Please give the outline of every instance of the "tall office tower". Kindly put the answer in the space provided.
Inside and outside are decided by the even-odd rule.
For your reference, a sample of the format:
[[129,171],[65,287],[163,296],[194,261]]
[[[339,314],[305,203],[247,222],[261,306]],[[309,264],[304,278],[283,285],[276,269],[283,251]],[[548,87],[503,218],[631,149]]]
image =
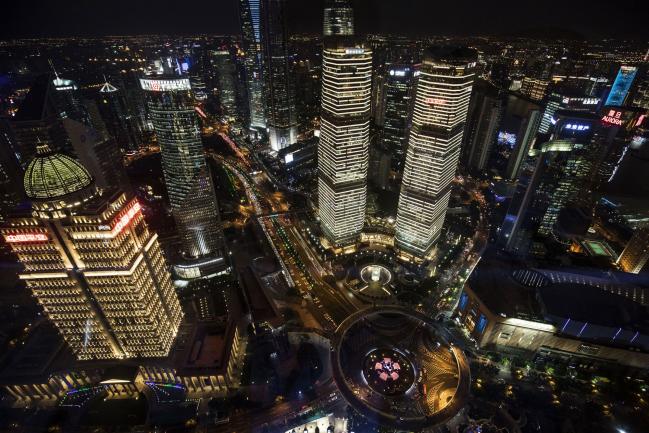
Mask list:
[[291,71],[288,46],[287,11],[287,0],[261,0],[261,21],[266,103],[267,126],[271,150],[278,151],[297,142],[297,116],[295,106],[295,91]]
[[542,101],[545,97],[549,85],[549,81],[528,77],[523,77],[520,93],[526,96],[535,101]]
[[122,156],[113,138],[107,133],[106,128],[101,126],[97,129],[84,123],[70,119],[63,119],[63,124],[70,141],[74,154],[90,172],[95,180],[97,186],[103,189],[116,188],[127,191],[130,187],[122,160]]
[[474,49],[447,47],[433,47],[426,51],[418,79],[413,114],[413,124],[410,134],[403,179],[397,212],[396,233],[396,244],[401,250],[420,258],[426,258],[440,235],[450,196],[451,184],[457,167],[465,122],[470,101],[477,55]]
[[598,108],[601,98],[596,96],[591,96],[588,89],[580,89],[566,85],[551,92],[548,98],[539,128],[539,132],[546,134],[552,130],[554,123],[553,116],[558,110],[567,109],[576,111],[593,112]]
[[138,201],[117,190],[99,192],[89,172],[77,160],[51,151],[46,145],[41,145],[27,168],[24,178],[25,195],[32,201],[32,209],[23,214],[15,213],[0,229],[4,239],[25,269],[20,275],[79,360],[163,357],[169,353],[182,318],[182,313],[156,234],[149,231]]
[[649,261],[649,227],[639,227],[634,233],[617,261],[618,266],[626,272],[637,274],[646,269]]
[[535,143],[542,115],[540,106],[514,94],[510,94],[507,99],[507,106],[503,123],[503,128],[511,128],[511,133],[515,134],[514,145],[505,167],[505,177],[510,180],[517,179],[530,150]]
[[240,0],[240,22],[242,30],[242,44],[245,55],[246,78],[248,94],[249,110],[249,127],[252,129],[264,130],[266,126],[264,95],[263,62],[262,58],[261,35],[261,26],[260,3],[263,0]]
[[320,141],[318,148],[318,172],[319,214],[323,231],[328,240],[335,245],[342,245],[353,242],[360,234],[364,225],[367,196],[367,178],[369,154],[369,138],[370,104],[372,77],[372,51],[361,43],[352,41],[351,38],[333,37],[325,39],[323,53],[322,104]]
[[53,89],[51,96],[58,111],[61,118],[66,118],[81,122],[89,125],[91,122],[89,115],[84,105],[80,90],[74,81],[60,78],[55,71],[55,77],[52,81]]
[[235,117],[237,113],[237,88],[236,84],[237,80],[236,68],[232,58],[231,54],[228,50],[224,49],[211,52],[211,56],[214,68],[216,69],[218,88],[219,100],[223,109],[224,114],[231,118]]
[[325,4],[323,26],[323,34],[325,37],[332,36],[354,36],[354,21],[353,10],[350,5],[348,0],[327,0]]
[[23,171],[36,154],[36,143],[47,144],[52,148],[62,150],[66,153],[72,153],[71,144],[62,123],[60,112],[55,103],[53,81],[51,75],[47,74],[37,77],[15,115],[9,122],[12,132],[16,156]]
[[23,199],[24,193],[21,180],[21,176],[22,170],[20,166],[13,136],[9,122],[4,119],[0,119],[0,222],[4,221],[7,216]]
[[592,197],[588,188],[593,169],[591,155],[593,151],[591,144],[593,132],[599,123],[599,119],[586,113],[570,112],[559,112],[551,141],[544,143],[536,153],[534,167],[524,171],[519,178],[518,186],[511,203],[501,230],[501,243],[507,251],[523,255],[527,254],[533,238],[536,234],[547,237],[552,233],[560,211],[569,204],[588,205]]
[[636,75],[638,72],[638,67],[633,66],[621,65],[615,80],[612,86],[609,94],[604,105],[611,106],[621,106],[625,104]]
[[110,83],[106,80],[98,92],[99,102],[98,106],[103,117],[108,131],[115,141],[119,148],[124,152],[135,151],[139,148],[141,132],[138,125],[137,119],[131,113],[122,91]]
[[384,102],[381,106],[384,110],[383,119],[383,135],[382,142],[383,148],[389,151],[392,155],[392,167],[399,172],[403,170],[405,159],[405,153],[407,145],[408,128],[414,93],[415,71],[414,66],[397,64],[388,66],[384,91]]
[[480,81],[474,87],[464,135],[464,142],[462,148],[462,164],[471,170],[482,171],[486,169],[488,160],[497,139],[505,105],[499,89],[485,81]]
[[182,260],[173,267],[178,276],[184,279],[190,279],[208,276],[220,271],[226,266],[224,254],[224,241],[215,193],[210,171],[204,155],[198,119],[193,103],[193,98],[189,79],[180,76],[162,75],[140,79],[141,88],[147,92],[150,116],[161,151],[164,176],[172,213],[176,222],[182,245]]
[[86,100],[82,98],[75,84],[71,81],[58,78],[53,79],[49,76],[44,76],[37,79],[11,123],[15,143],[22,169],[34,157],[37,144],[47,144],[52,148],[77,157],[85,164],[101,188],[113,187],[127,188],[126,174],[122,165],[120,152],[115,142],[109,135],[94,101]]

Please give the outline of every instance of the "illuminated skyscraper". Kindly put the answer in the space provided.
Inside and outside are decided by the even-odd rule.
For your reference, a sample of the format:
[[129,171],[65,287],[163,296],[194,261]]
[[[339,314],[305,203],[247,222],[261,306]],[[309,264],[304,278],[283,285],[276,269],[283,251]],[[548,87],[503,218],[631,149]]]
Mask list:
[[235,117],[237,113],[236,69],[231,54],[228,50],[223,49],[211,52],[211,58],[217,74],[219,99],[225,115],[231,118]]
[[351,243],[359,236],[364,224],[365,216],[368,163],[369,159],[369,133],[372,66],[372,52],[361,43],[355,42],[348,38],[333,37],[326,39],[323,51],[322,106],[320,139],[318,150],[319,214],[323,231],[330,242],[337,245]]
[[620,267],[626,272],[638,274],[646,268],[649,261],[649,227],[641,227],[636,230],[624,249],[617,262]]
[[25,173],[24,186],[26,195],[32,202],[33,210],[23,215],[15,214],[0,229],[4,238],[25,269],[20,275],[79,360],[161,357],[168,355],[183,316],[156,235],[149,231],[138,202],[117,190],[101,191],[96,188],[89,172],[77,160],[53,152],[45,145],[41,145]]
[[534,237],[538,235],[545,237],[552,236],[561,210],[569,205],[592,205],[592,199],[589,188],[594,168],[592,162],[594,150],[591,142],[599,121],[597,117],[584,112],[559,111],[555,113],[556,123],[553,128],[552,140],[543,144],[533,153],[520,176],[517,188],[500,231],[500,241],[506,250],[524,256],[528,254]]
[[287,12],[287,0],[261,0],[261,21],[266,103],[267,126],[271,148],[276,152],[297,142],[297,117],[295,105],[295,91],[290,66],[288,45]]
[[247,82],[250,117],[250,128],[257,129],[266,129],[264,101],[264,91],[263,68],[261,41],[260,0],[240,0],[240,20],[242,31],[242,45],[245,55],[246,80]]
[[354,21],[353,10],[350,5],[348,0],[327,0],[324,11],[323,30],[324,37],[331,36],[354,36]]
[[439,237],[448,205],[452,181],[457,167],[464,127],[470,100],[477,55],[475,50],[464,48],[437,47],[429,49],[425,54],[417,84],[413,117],[397,214],[396,233],[396,245],[404,251],[422,258],[428,255],[432,247]]
[[161,150],[163,170],[172,213],[174,217],[181,240],[183,261],[175,266],[176,273],[182,278],[195,278],[209,276],[225,266],[223,233],[211,175],[204,155],[198,118],[195,109],[189,79],[177,76],[148,77],[140,80],[141,87],[147,93],[149,112]]

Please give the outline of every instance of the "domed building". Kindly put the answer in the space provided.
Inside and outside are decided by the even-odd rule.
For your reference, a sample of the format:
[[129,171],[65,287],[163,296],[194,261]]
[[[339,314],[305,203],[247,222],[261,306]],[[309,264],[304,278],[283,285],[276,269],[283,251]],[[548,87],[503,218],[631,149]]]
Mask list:
[[169,353],[182,318],[182,313],[156,234],[149,231],[138,201],[119,190],[103,191],[97,188],[88,170],[77,160],[52,150],[45,145],[39,145],[36,156],[28,165],[23,182],[25,193],[33,207],[26,213],[15,212],[0,229],[2,236],[24,268],[20,276],[79,360],[163,357]]
[[98,191],[95,185],[94,180],[88,170],[78,161],[66,155],[52,151],[47,145],[38,145],[37,150],[37,155],[29,164],[25,172],[23,184],[27,198],[31,200],[35,210],[42,216],[59,217],[65,216],[62,210],[78,206],[97,195]]

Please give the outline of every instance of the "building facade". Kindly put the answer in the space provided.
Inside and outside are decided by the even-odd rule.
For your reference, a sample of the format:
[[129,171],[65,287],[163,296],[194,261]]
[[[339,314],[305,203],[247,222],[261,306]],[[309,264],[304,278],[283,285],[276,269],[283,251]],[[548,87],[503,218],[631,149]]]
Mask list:
[[325,37],[330,36],[354,36],[354,19],[353,10],[350,5],[348,0],[327,0],[324,11],[323,30],[323,34]]
[[2,227],[2,235],[25,269],[19,276],[27,285],[79,360],[163,357],[169,353],[182,318],[182,312],[156,234],[149,231],[140,204],[120,191],[99,193],[90,174],[81,164],[69,157],[52,152],[47,146],[39,146],[37,157],[29,164],[24,177],[25,194],[32,201],[33,213],[23,215],[15,214]]
[[192,93],[189,79],[176,76],[164,76],[140,79],[141,88],[147,93],[149,113],[161,151],[164,176],[172,213],[176,222],[181,242],[182,258],[181,263],[176,264],[175,270],[181,278],[196,278],[210,275],[218,268],[225,265],[223,232],[211,174],[204,155],[198,118],[193,103]]
[[139,147],[141,134],[137,120],[132,114],[123,94],[117,87],[106,81],[99,90],[99,108],[104,118],[108,130],[121,150],[125,152],[133,151],[137,151]]
[[463,165],[471,170],[482,171],[486,169],[489,158],[497,138],[504,111],[504,102],[498,89],[489,83],[481,82],[474,90],[467,120],[467,125],[464,136],[463,153]]
[[382,145],[392,156],[392,166],[396,171],[402,172],[405,161],[405,153],[407,145],[409,123],[414,93],[415,69],[412,65],[396,64],[388,67],[385,79],[384,96],[384,101],[380,107],[385,111],[382,116],[383,122],[383,130]]
[[619,257],[617,262],[619,267],[626,272],[637,274],[641,272],[647,268],[647,264],[649,260],[649,227],[641,227],[636,230]]
[[406,157],[403,180],[398,204],[396,230],[396,242],[398,247],[405,252],[421,258],[427,256],[440,235],[449,201],[451,184],[457,168],[464,128],[472,90],[477,53],[471,49],[441,47],[429,49],[422,64],[418,80],[413,113],[413,120]]
[[323,52],[322,106],[320,141],[318,148],[318,173],[319,215],[323,232],[329,241],[335,245],[351,243],[360,235],[364,223],[367,198],[367,179],[369,156],[370,105],[372,73],[372,51],[361,43],[357,43],[345,38],[335,38],[325,41]]
[[264,68],[266,111],[267,126],[271,150],[278,151],[296,143],[298,134],[294,83],[292,78],[291,67],[289,56],[287,20],[287,0],[261,0],[261,25]]
[[264,89],[263,68],[261,38],[261,27],[260,4],[261,0],[240,0],[240,20],[242,31],[242,47],[245,54],[245,62],[247,89],[249,106],[249,125],[251,129],[257,129],[262,130],[266,128],[266,122],[264,104]]

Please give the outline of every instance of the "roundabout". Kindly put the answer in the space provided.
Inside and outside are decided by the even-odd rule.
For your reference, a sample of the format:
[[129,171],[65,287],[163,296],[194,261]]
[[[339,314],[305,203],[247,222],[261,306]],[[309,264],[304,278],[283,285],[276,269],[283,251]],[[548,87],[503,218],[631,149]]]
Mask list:
[[463,352],[448,342],[444,336],[449,334],[437,323],[419,313],[400,306],[379,306],[364,309],[350,316],[340,324],[332,341],[331,359],[334,379],[343,397],[355,410],[374,423],[393,429],[417,430],[437,425],[452,419],[465,404],[470,388],[470,370]]

